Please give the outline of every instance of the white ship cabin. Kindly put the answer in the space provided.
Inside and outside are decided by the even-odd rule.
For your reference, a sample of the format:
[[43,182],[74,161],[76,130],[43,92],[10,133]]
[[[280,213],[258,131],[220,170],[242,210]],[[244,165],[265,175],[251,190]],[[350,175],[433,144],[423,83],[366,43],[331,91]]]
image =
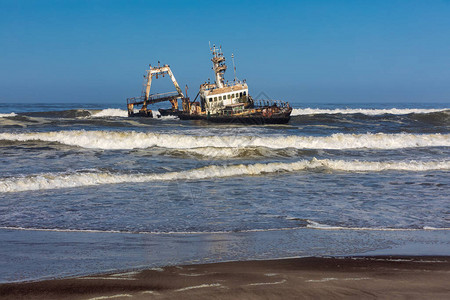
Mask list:
[[208,82],[201,85],[199,93],[201,105],[201,112],[208,114],[219,114],[225,111],[227,107],[234,106],[239,106],[247,104],[248,100],[248,87],[246,83],[237,80],[236,75],[233,84],[225,83],[224,74],[227,68],[225,62],[225,58],[220,47],[219,49],[214,45],[210,50],[213,57],[211,60],[213,63],[213,68],[215,76],[215,83],[212,84]]
[[246,83],[238,83],[234,85],[225,86],[221,88],[211,88],[210,90],[211,85],[207,84],[202,85],[200,91],[200,98],[201,102],[202,110],[210,114],[216,114],[222,112],[226,107],[230,106],[234,106],[237,104],[243,104],[247,103],[248,99],[248,87]]

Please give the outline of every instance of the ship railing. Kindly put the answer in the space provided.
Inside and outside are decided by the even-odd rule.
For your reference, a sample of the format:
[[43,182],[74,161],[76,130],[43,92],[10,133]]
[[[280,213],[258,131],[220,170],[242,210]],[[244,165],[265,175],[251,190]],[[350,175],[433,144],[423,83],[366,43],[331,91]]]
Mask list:
[[[150,103],[157,101],[157,100],[166,99],[178,97],[182,97],[178,92],[174,91],[175,92],[169,92],[156,94],[150,95],[147,101]],[[137,97],[127,98],[127,104],[140,104],[145,101],[145,96],[139,96],[141,97]]]
[[284,101],[279,100],[265,99],[261,99],[259,100],[254,100],[254,106],[257,107],[278,106],[276,107],[283,108],[287,108],[289,107],[289,103]]
[[134,104],[142,102],[145,100],[145,97],[143,96],[139,97],[137,97],[127,98],[127,104]]
[[238,110],[222,110],[218,112],[217,111],[217,115],[224,116],[233,116],[238,115],[244,112],[243,108]]
[[150,101],[155,100],[161,99],[162,98],[166,98],[179,96],[181,97],[182,95],[175,91],[171,92],[169,92],[156,94],[150,95],[148,100]]

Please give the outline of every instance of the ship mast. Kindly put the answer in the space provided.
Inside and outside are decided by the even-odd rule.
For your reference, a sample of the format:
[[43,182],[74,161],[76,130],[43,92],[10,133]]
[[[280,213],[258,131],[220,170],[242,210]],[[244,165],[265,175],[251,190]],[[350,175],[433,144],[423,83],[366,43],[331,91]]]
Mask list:
[[217,48],[214,44],[212,49],[211,47],[210,49],[212,53],[213,57],[211,60],[213,63],[213,69],[215,73],[215,82],[217,87],[219,88],[223,88],[224,86],[224,74],[227,68],[226,64],[225,63],[225,58],[223,55],[221,48]]

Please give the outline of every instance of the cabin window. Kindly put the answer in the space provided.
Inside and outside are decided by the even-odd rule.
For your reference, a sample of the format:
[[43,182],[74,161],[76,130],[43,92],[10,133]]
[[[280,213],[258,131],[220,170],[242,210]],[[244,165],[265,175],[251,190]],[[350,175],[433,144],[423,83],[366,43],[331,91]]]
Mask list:
[[209,102],[212,102],[212,99],[214,98],[210,97],[209,100]]
[[235,93],[231,94],[231,98],[233,99],[234,98],[234,94]]
[[217,97],[214,97],[214,101],[217,101]]
[[237,92],[236,95],[237,99],[239,96],[239,94]]
[[222,100],[222,96],[219,96],[219,101],[221,101]]
[[229,93],[228,95],[228,99],[232,98],[231,97]]
[[240,94],[240,97],[242,97],[243,93],[242,95],[242,91]]
[[243,93],[244,97],[246,95],[246,91],[244,91]]

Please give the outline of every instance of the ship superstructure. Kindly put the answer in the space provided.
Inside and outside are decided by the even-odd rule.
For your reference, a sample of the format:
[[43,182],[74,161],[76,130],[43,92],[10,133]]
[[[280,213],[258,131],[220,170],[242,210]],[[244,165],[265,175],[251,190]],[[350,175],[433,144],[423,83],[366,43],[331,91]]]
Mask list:
[[211,51],[213,56],[211,60],[213,63],[213,67],[215,78],[215,83],[204,83],[200,86],[200,90],[199,92],[202,111],[211,115],[219,113],[225,109],[225,107],[242,106],[241,104],[247,107],[250,103],[248,95],[248,87],[246,83],[235,79],[232,83],[225,82],[224,75],[227,68],[222,50],[214,45]]

